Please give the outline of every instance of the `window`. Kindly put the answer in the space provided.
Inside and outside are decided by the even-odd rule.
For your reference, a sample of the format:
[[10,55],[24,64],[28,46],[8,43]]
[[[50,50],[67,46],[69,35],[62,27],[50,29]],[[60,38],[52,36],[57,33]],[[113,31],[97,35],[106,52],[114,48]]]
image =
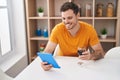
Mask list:
[[9,11],[9,7],[8,9],[9,5],[7,1],[8,0],[0,0],[0,56],[4,55],[12,50],[11,41],[11,37],[10,33],[11,35],[10,30],[10,26],[11,28],[10,23],[10,18],[9,14],[10,16]]
[[[0,10],[2,10],[6,8],[7,10],[6,9],[7,14],[6,12],[7,19],[6,19],[8,22],[7,29],[9,29],[8,32],[7,36],[9,33],[9,41],[7,44],[6,43],[4,48],[7,48],[5,47],[9,44],[10,46],[9,47],[11,48],[7,49],[6,49],[7,50],[3,53],[0,52],[0,67],[4,72],[8,71],[12,69],[19,64],[19,65],[22,64],[21,61],[22,60],[26,59],[26,61],[23,63],[27,64],[27,51],[26,38],[25,22],[25,15],[24,8],[25,10],[24,5],[24,0],[0,0]],[[1,26],[1,21],[0,23],[0,41],[1,39],[1,29],[3,29],[2,24]],[[4,16],[0,16],[0,21],[1,19],[2,21],[1,17],[2,17]],[[0,50],[1,48],[1,42],[0,44]],[[6,37],[3,38],[7,39]],[[5,32],[7,31],[2,31]],[[6,22],[5,23],[6,25]]]

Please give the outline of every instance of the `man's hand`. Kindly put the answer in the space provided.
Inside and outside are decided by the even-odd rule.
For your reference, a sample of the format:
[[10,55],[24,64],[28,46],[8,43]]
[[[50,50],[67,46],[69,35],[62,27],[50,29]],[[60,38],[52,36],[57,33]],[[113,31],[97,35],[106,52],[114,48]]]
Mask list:
[[82,55],[79,55],[79,58],[83,60],[90,60],[91,56],[90,52],[89,51],[86,51],[82,52]]
[[50,70],[52,67],[52,65],[47,63],[48,62],[41,62],[41,67],[46,71]]

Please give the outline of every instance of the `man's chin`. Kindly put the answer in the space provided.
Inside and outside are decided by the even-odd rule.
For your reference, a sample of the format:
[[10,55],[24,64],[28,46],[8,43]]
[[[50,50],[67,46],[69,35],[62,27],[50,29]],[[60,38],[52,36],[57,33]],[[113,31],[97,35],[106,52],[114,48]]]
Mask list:
[[72,28],[67,28],[65,29],[70,30]]
[[72,30],[74,28],[72,27],[70,28],[65,28],[68,30]]

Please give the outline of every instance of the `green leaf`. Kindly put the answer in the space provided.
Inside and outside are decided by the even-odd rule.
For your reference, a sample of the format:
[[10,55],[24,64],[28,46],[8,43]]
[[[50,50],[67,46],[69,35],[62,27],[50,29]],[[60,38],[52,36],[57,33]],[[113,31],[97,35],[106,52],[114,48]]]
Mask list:
[[102,35],[107,34],[107,32],[106,28],[102,28],[104,29],[101,29],[101,34],[104,34]]
[[39,6],[38,11],[40,13],[44,12],[44,10],[41,6],[40,8]]

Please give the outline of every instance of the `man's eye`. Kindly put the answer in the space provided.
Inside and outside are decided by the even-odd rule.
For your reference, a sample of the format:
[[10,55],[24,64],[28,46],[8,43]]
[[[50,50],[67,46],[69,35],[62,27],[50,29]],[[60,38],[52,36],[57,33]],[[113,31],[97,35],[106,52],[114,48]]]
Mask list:
[[65,18],[62,18],[62,20],[65,20]]
[[68,19],[72,19],[72,17],[68,17]]

